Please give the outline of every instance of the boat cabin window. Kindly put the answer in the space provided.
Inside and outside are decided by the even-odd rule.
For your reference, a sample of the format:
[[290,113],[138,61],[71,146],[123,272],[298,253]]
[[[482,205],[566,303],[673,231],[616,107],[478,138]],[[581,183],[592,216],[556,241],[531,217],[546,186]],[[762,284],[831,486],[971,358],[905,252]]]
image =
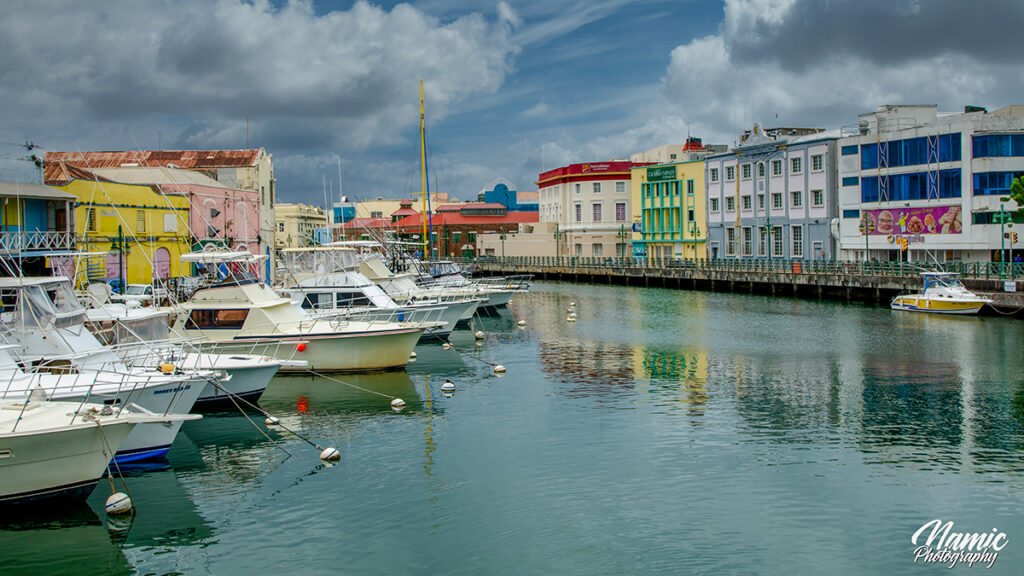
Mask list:
[[336,292],[336,305],[338,308],[353,307],[363,307],[372,305],[370,299],[365,296],[360,290],[359,292]]
[[190,320],[190,328],[204,329],[224,329],[241,328],[245,321],[248,313],[248,309],[197,309],[191,311]]

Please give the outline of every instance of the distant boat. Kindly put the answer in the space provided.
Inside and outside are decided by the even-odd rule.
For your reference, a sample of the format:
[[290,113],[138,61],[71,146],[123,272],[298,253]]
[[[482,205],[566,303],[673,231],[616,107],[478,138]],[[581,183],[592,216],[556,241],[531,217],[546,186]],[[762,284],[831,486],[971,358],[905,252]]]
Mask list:
[[986,304],[992,303],[990,299],[979,296],[968,290],[959,280],[956,273],[946,272],[923,272],[924,288],[922,293],[896,296],[891,302],[891,309],[898,310],[944,314],[957,314],[962,315],[975,314]]

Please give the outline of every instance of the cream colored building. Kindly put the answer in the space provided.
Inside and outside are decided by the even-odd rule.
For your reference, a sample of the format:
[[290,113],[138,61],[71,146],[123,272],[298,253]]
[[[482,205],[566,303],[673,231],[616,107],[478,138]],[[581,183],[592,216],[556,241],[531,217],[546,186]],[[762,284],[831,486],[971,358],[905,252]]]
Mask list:
[[[553,222],[520,223],[516,232],[505,234],[504,240],[499,233],[477,234],[477,254],[492,256],[503,256],[516,257],[531,256],[542,257],[546,256],[555,257],[557,252],[564,250],[564,243],[559,251],[555,234],[558,229],[557,223]],[[560,255],[566,255],[563,251]]]
[[303,204],[278,203],[275,208],[275,240],[277,249],[303,247],[313,245],[314,231],[319,228],[323,228],[328,225],[327,216],[322,208]]

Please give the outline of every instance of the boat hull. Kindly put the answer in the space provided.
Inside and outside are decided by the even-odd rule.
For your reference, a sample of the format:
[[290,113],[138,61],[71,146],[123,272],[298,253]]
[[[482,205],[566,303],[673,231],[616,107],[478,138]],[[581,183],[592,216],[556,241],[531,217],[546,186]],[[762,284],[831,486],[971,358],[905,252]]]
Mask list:
[[137,425],[131,421],[106,423],[101,427],[92,426],[21,435],[6,435],[0,439],[0,453],[5,454],[0,460],[0,505],[14,505],[43,500],[72,499],[87,497],[105,471],[110,459],[108,447],[117,450]]
[[971,300],[939,299],[930,298],[920,295],[905,295],[894,298],[890,307],[895,310],[941,314],[960,315],[969,315],[976,314],[989,300]]
[[229,378],[219,380],[216,384],[208,382],[194,404],[193,411],[208,411],[228,409],[234,409],[257,401],[281,366],[280,362],[260,356],[244,355],[189,354],[183,361],[183,368],[223,371]]
[[[283,337],[278,335],[255,336],[214,343],[218,351],[227,352],[234,345],[244,344],[250,348],[258,347],[260,341],[269,341],[263,353],[284,360],[301,360],[307,363],[305,367],[287,365],[281,366],[281,372],[301,372],[305,371],[328,372],[356,372],[402,368],[408,363],[410,355],[423,332],[423,328],[402,328],[404,329],[351,333],[340,333],[320,335],[300,335]],[[294,345],[287,344],[295,341]]]

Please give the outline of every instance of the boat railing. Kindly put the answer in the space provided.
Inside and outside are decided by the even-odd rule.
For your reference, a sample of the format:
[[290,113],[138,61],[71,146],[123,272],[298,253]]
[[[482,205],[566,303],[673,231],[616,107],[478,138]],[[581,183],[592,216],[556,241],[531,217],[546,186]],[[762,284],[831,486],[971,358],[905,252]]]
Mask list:
[[375,323],[410,324],[442,324],[441,318],[445,310],[444,306],[418,307],[406,307],[400,306],[396,308],[373,308],[369,307],[357,308],[347,308],[325,309],[319,310],[314,313],[316,318],[327,319],[336,316],[341,316],[350,321],[361,321]]

